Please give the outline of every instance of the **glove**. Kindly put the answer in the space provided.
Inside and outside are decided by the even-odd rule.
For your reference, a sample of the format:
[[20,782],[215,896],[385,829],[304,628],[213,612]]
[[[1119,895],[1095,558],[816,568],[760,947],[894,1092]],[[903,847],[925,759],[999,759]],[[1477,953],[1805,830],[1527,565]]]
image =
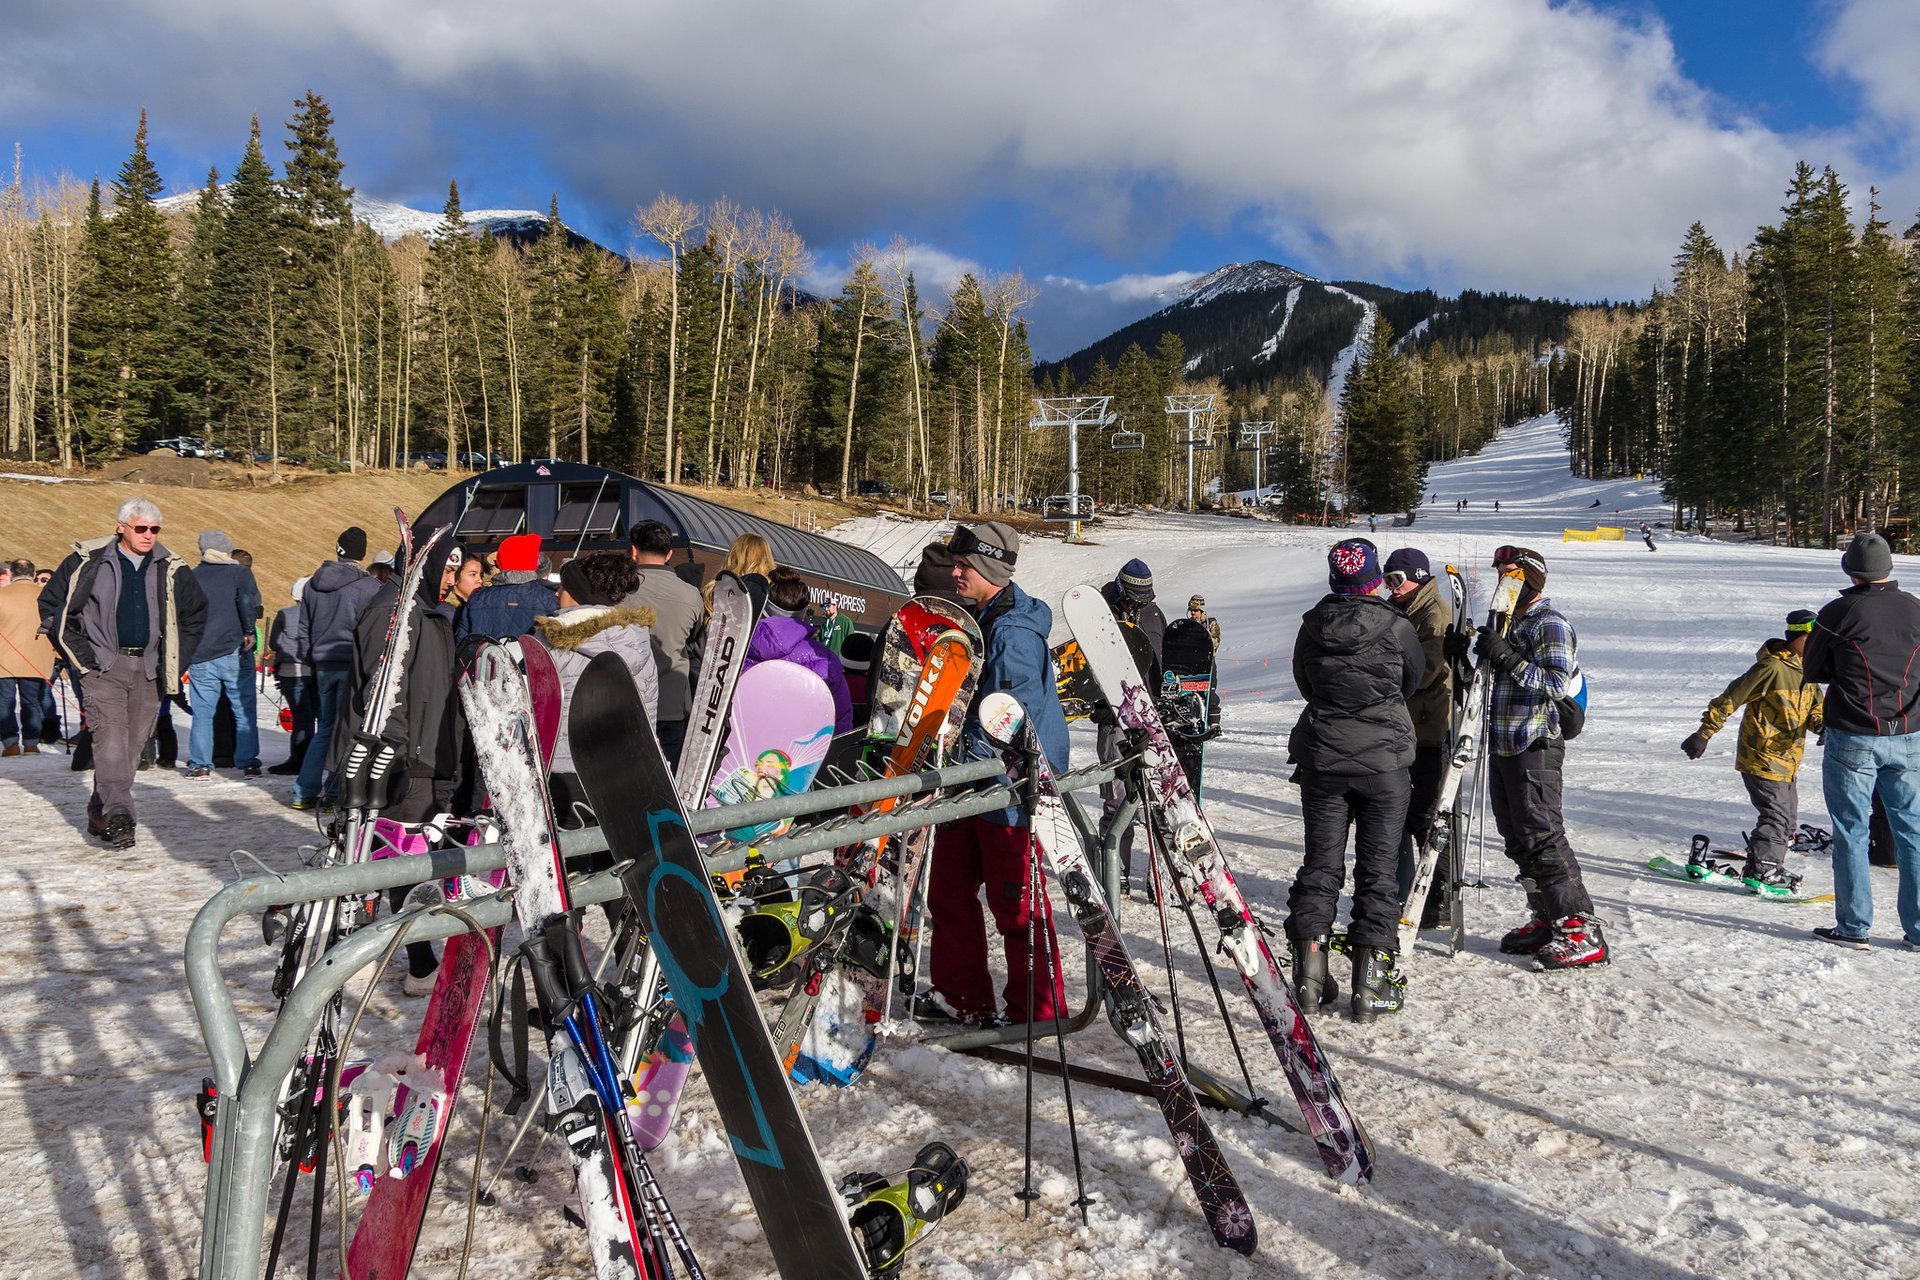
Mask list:
[[1499,633],[1490,629],[1481,629],[1476,639],[1474,652],[1479,659],[1491,663],[1495,669],[1511,676],[1525,664],[1522,655]]
[[1685,739],[1681,745],[1683,752],[1691,759],[1697,760],[1705,753],[1708,743],[1707,738],[1697,732]]
[[1116,713],[1110,705],[1103,702],[1095,705],[1090,713],[1089,718],[1097,726],[1105,728],[1117,727],[1119,721]]

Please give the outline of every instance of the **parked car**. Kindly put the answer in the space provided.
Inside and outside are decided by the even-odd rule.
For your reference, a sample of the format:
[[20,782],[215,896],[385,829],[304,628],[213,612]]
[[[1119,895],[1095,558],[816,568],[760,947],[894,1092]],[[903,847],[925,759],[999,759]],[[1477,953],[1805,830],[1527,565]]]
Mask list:
[[444,451],[434,450],[418,450],[408,452],[405,456],[405,465],[410,467],[417,464],[423,464],[430,469],[445,469],[448,462],[448,456]]
[[945,505],[949,503],[949,492],[945,489],[938,489],[930,492],[929,497],[929,502],[940,505]]
[[510,460],[498,453],[489,453],[481,451],[461,450],[458,455],[460,465],[475,470],[487,470],[510,465]]
[[866,479],[858,481],[856,485],[856,495],[865,498],[882,498],[895,496],[895,489],[890,483],[883,480]]

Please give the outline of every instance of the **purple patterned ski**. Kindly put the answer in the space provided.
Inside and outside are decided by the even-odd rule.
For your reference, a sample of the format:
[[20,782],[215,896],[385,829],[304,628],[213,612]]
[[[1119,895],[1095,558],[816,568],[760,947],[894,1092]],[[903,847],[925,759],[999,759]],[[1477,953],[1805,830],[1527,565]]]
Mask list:
[[988,693],[979,705],[979,719],[986,736],[1004,748],[1010,777],[1024,779],[1031,761],[1038,787],[1031,831],[1087,940],[1102,980],[1109,1019],[1122,1040],[1136,1051],[1217,1244],[1250,1255],[1257,1245],[1257,1232],[1249,1206],[1199,1106],[1178,1055],[1165,1033],[1119,930],[1089,868],[1079,835],[1067,813],[1020,704],[1007,693]]
[[1335,1075],[1235,882],[1214,833],[1191,788],[1111,611],[1096,587],[1078,586],[1067,592],[1062,610],[1104,695],[1110,700],[1122,725],[1144,735],[1143,765],[1149,792],[1149,807],[1183,895],[1200,894],[1220,935],[1220,946],[1240,973],[1262,1025],[1274,1047],[1331,1179],[1357,1186],[1372,1180],[1373,1151],[1364,1129],[1348,1107]]

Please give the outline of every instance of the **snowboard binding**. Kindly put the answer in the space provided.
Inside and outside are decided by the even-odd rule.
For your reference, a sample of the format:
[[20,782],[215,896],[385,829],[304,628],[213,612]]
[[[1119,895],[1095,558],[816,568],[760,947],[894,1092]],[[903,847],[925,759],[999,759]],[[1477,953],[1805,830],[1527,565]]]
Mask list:
[[808,955],[826,939],[839,933],[859,902],[859,891],[844,869],[828,865],[815,871],[796,886],[796,894],[788,900],[765,902],[741,920],[736,929],[752,983],[759,990],[789,986],[803,973]]
[[880,1280],[897,1275],[908,1250],[964,1200],[969,1174],[968,1164],[946,1143],[930,1142],[919,1151],[913,1165],[895,1180],[883,1174],[851,1174],[842,1180],[839,1189],[851,1207],[850,1224],[873,1277]]

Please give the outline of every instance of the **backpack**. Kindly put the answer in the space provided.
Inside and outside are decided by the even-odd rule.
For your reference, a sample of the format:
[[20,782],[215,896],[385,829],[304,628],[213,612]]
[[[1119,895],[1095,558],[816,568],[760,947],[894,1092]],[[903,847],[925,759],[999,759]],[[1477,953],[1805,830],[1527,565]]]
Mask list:
[[1558,715],[1562,740],[1570,741],[1578,737],[1583,730],[1586,722],[1588,706],[1588,686],[1583,673],[1576,667],[1568,692],[1553,701]]

